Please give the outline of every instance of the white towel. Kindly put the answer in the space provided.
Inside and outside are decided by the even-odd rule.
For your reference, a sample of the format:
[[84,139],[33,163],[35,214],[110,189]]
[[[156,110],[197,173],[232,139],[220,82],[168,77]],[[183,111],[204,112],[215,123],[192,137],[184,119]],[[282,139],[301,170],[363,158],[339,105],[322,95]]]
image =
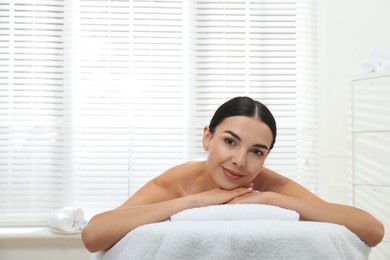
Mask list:
[[[253,217],[251,214],[267,214],[272,211],[278,211],[272,206],[266,205],[256,208],[251,205],[240,206],[222,205],[222,206],[197,208],[175,214],[172,218],[179,221],[168,221],[141,226],[130,232],[108,251],[91,254],[91,260],[125,260],[132,259],[155,260],[191,260],[198,259],[207,260],[222,259],[226,260],[247,259],[260,259],[310,260],[314,259],[329,260],[347,260],[351,259],[358,260],[367,260],[371,249],[353,233],[343,226],[329,223],[302,221],[285,221],[288,219],[236,219],[237,216]],[[293,214],[287,210],[279,209],[277,218],[281,218],[280,214],[286,214],[290,220],[296,220],[297,215]],[[204,221],[189,221],[182,218],[193,217],[198,220],[202,219]],[[235,217],[229,216],[229,220],[216,220],[222,215],[224,219],[231,214]],[[240,211],[231,212],[234,208]],[[246,210],[253,212],[247,214]],[[192,211],[194,216],[190,216]]]
[[372,72],[376,72],[385,71],[386,69],[390,69],[390,60],[381,59],[377,59],[375,60],[371,60],[365,63],[361,66],[361,71],[365,73]]
[[227,204],[223,205],[218,205],[188,209],[175,214],[171,216],[170,221],[196,221],[219,220],[241,220],[262,219],[285,220],[292,220],[299,221],[299,214],[295,211],[282,208],[270,205],[256,204]]
[[141,226],[128,234],[108,251],[90,255],[91,259],[102,260],[126,260],[131,259],[154,260],[193,260],[197,259],[208,260],[222,259],[226,260],[247,259],[310,260],[316,259],[327,260],[367,260],[370,250],[358,237],[343,226],[328,223],[299,221],[263,220],[216,221],[169,221]]
[[64,207],[54,212],[49,214],[48,219],[48,223],[50,228],[55,229],[51,231],[58,233],[59,232],[67,233],[71,233],[80,232],[85,226],[87,222],[84,218],[84,213],[83,209],[79,208],[71,207]]
[[51,213],[48,220],[49,224],[50,227],[55,228],[64,232],[71,231],[73,230],[73,225],[74,221],[72,218],[65,214],[58,212],[54,212],[56,213]]
[[361,71],[366,73],[371,72],[376,72],[383,71],[387,69],[390,69],[390,53],[389,51],[379,50],[374,50],[370,52],[368,59],[368,61],[364,63],[361,67]]
[[74,207],[66,207],[62,208],[58,211],[60,212],[71,217],[73,220],[77,222],[83,220],[84,218],[84,210],[80,208]]

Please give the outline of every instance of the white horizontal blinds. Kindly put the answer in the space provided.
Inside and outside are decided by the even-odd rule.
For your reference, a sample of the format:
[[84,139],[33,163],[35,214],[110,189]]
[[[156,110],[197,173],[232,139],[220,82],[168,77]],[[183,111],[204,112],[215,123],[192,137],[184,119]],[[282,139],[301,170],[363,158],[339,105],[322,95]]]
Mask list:
[[[309,178],[302,176],[301,158],[313,160],[311,169],[315,170],[316,163],[315,158],[317,151],[312,147],[307,146],[307,133],[313,138],[316,112],[311,113],[316,99],[314,69],[306,69],[313,68],[314,38],[313,23],[314,11],[308,3],[292,1],[196,1],[196,28],[196,109],[199,126],[207,122],[218,105],[229,98],[239,95],[248,95],[266,104],[272,111],[277,121],[278,129],[277,144],[267,160],[267,166],[292,178],[299,178],[307,187],[312,188],[308,180],[315,182],[314,171],[307,171],[303,174],[311,174]],[[308,132],[302,128],[302,124],[311,126]]]
[[63,1],[58,0],[14,1],[3,0],[0,4],[0,141],[0,223],[16,223],[21,226],[26,222],[35,222],[63,202],[64,186],[64,159],[63,94],[63,50],[64,10]]
[[248,90],[247,85],[247,51],[247,3],[244,1],[196,1],[195,8],[195,72],[194,108],[193,115],[195,119],[193,125],[197,129],[193,138],[192,149],[195,158],[204,156],[201,140],[203,126],[208,124],[214,111],[227,99],[244,93]]
[[70,205],[82,207],[89,213],[116,207],[147,181],[178,162],[205,156],[201,144],[202,127],[208,123],[215,109],[226,99],[239,95],[249,95],[266,103],[275,114],[279,127],[278,141],[269,159],[269,166],[282,173],[299,179],[306,183],[315,183],[316,158],[316,103],[314,55],[316,42],[313,36],[315,16],[308,1],[200,1],[83,0],[77,1],[43,0],[27,1],[15,0],[0,2],[0,200],[1,224],[10,219],[20,225],[23,221],[41,225],[47,213],[59,207]]
[[84,208],[88,212],[95,212],[115,208],[128,197],[129,173],[129,152],[130,94],[133,87],[130,77],[130,7],[128,1],[114,0],[102,0],[98,1],[82,0],[77,2],[73,2],[67,6],[67,61],[67,80],[66,91],[69,132],[69,167],[67,173],[69,188],[67,202],[71,205]]
[[185,139],[184,135],[185,123],[183,113],[187,102],[184,98],[187,82],[185,68],[186,60],[184,56],[186,45],[184,41],[185,13],[184,1],[149,1],[133,0],[132,5],[131,24],[132,68],[136,82],[136,87],[132,93],[132,99],[130,148],[131,152],[130,157],[130,193],[139,190],[140,186],[165,170],[181,161],[185,158]]
[[295,179],[301,183],[305,183],[307,187],[313,191],[317,190],[318,178],[317,180],[319,166],[318,157],[318,117],[319,119],[317,80],[317,47],[316,37],[317,21],[315,11],[317,8],[315,1],[297,1],[296,5],[297,15],[297,65],[296,69],[297,87],[297,146],[299,149],[297,155],[297,169]]
[[296,36],[297,25],[296,6],[295,1],[273,1],[269,2],[259,1],[250,5],[249,37],[250,47],[249,69],[250,71],[250,93],[269,107],[276,119],[278,131],[277,136],[277,140],[274,148],[267,160],[265,165],[276,171],[293,178],[296,171],[297,133],[296,120],[297,110],[296,61],[297,55]]

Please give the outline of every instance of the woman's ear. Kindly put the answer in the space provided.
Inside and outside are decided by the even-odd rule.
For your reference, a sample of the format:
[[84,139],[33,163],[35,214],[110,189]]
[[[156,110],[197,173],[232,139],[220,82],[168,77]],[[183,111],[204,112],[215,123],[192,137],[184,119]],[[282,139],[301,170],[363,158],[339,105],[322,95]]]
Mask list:
[[209,141],[211,137],[211,134],[208,126],[206,125],[204,128],[203,132],[203,136],[202,141],[204,150],[207,151],[208,151]]

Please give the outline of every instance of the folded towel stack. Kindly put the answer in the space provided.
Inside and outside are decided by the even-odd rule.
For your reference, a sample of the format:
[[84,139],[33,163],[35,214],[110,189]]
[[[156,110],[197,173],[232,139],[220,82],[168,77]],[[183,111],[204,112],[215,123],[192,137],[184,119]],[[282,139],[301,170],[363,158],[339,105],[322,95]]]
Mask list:
[[72,233],[81,231],[85,226],[87,222],[84,218],[84,213],[83,209],[79,208],[68,207],[64,207],[50,214],[49,213],[48,221],[49,227],[53,228],[54,230],[66,233]]
[[389,69],[390,69],[390,52],[388,51],[378,50],[374,50],[369,54],[368,61],[364,63],[361,67],[361,71],[366,73],[370,72],[374,72],[383,71]]

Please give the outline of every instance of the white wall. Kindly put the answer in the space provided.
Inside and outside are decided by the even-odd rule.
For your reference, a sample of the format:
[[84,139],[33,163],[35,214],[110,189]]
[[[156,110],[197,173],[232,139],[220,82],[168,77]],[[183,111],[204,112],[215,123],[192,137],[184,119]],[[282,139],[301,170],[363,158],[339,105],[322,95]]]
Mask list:
[[[360,73],[360,66],[367,58],[371,49],[386,49],[390,51],[390,0],[319,0],[319,40],[320,46],[319,50],[320,108],[320,179],[319,192],[321,197],[335,202],[348,203],[347,194],[348,181],[347,176],[347,158],[346,91],[348,79]],[[37,260],[54,259],[60,260],[65,259],[88,259],[89,255],[83,247],[80,240],[46,239],[30,239],[0,239],[0,258],[4,260],[23,259]]]
[[346,92],[349,79],[360,74],[360,66],[366,61],[371,50],[375,49],[390,50],[390,0],[319,0],[319,50],[320,112],[320,178],[319,193],[322,198],[339,203],[348,203],[348,175],[347,171],[348,163],[347,157],[348,153],[347,136],[347,99]]

